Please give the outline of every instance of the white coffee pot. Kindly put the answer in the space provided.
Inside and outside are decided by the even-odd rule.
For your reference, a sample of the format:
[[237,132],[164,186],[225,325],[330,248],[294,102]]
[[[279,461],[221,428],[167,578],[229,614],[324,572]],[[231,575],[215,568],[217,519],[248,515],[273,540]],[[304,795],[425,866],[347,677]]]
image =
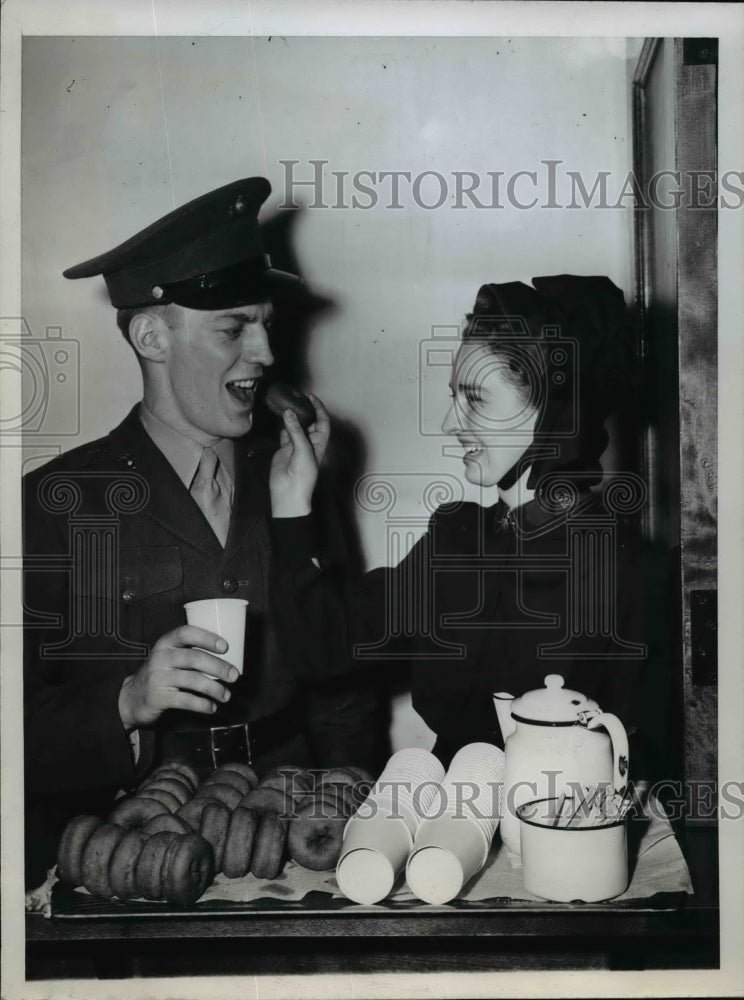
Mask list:
[[521,865],[520,826],[516,811],[523,802],[564,794],[575,797],[598,785],[623,794],[627,786],[629,758],[627,733],[618,717],[601,711],[597,703],[578,692],[564,688],[564,678],[556,673],[545,676],[543,688],[530,691],[518,698],[504,692],[495,693],[493,699],[505,745],[505,766],[499,831],[513,866]]

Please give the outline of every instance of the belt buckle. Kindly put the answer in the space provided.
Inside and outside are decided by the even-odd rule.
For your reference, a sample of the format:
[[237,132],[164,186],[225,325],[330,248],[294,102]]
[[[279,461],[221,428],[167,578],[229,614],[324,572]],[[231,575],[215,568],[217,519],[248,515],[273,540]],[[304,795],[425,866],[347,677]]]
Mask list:
[[215,739],[216,735],[233,731],[241,731],[244,738],[245,750],[248,764],[252,763],[251,743],[249,732],[249,723],[243,723],[230,726],[214,727],[210,728],[209,733],[209,749],[213,768],[215,769],[221,764],[219,758],[226,748],[229,754],[229,749],[219,745]]

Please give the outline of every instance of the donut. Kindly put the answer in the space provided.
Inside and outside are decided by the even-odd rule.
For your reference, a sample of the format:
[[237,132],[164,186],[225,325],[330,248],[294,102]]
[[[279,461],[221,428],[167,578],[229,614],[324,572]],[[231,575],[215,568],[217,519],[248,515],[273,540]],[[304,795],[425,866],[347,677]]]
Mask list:
[[362,782],[366,784],[373,784],[375,780],[370,773],[361,767],[348,765],[345,769],[351,772]]
[[174,795],[170,792],[150,785],[138,792],[137,797],[144,799],[151,799],[163,804],[169,812],[174,813],[184,804]]
[[213,847],[215,872],[221,872],[223,859],[231,812],[227,806],[220,802],[210,800],[202,813],[199,834]]
[[166,875],[169,870],[173,857],[178,848],[179,843],[184,837],[191,834],[189,829],[186,834],[180,833],[175,833],[165,851],[161,867],[160,876],[161,883],[162,899],[166,899],[165,892],[165,885]]
[[272,768],[263,775],[260,781],[261,786],[275,787],[290,794],[313,790],[315,786],[315,776],[305,768],[295,765],[283,765]]
[[316,795],[312,792],[305,792],[303,793],[297,793],[292,796],[293,808],[292,817],[293,817],[310,802],[314,801],[316,799]]
[[257,773],[251,766],[240,762],[230,762],[220,765],[219,772],[231,771],[240,774],[248,780],[252,788],[258,787],[259,781]]
[[81,862],[83,886],[94,895],[110,898],[113,894],[109,878],[109,864],[114,850],[124,835],[124,829],[111,823],[106,823],[99,826],[90,836],[83,851]]
[[156,769],[158,772],[162,770],[174,770],[181,773],[184,777],[188,778],[194,789],[198,787],[201,782],[201,780],[196,770],[184,761],[176,759],[169,759],[163,761]]
[[279,815],[286,821],[295,814],[295,805],[293,799],[281,791],[268,787],[257,787],[242,799],[240,805],[254,808],[261,813],[269,811]]
[[109,868],[109,878],[112,895],[122,899],[134,898],[137,894],[137,888],[135,878],[137,862],[148,837],[139,828],[126,831],[112,853]]
[[358,804],[352,787],[347,785],[331,784],[320,783],[315,792],[315,797],[326,801],[331,804],[335,804],[340,812],[349,815],[356,811]]
[[198,790],[195,795],[195,799],[206,797],[220,802],[227,806],[231,811],[239,805],[243,797],[241,793],[231,785],[217,782],[205,782]]
[[127,829],[144,825],[150,819],[156,816],[169,811],[166,805],[152,798],[136,795],[120,801],[114,808],[108,818],[108,822]]
[[148,839],[141,851],[135,868],[135,881],[138,895],[149,900],[157,900],[163,897],[163,887],[161,881],[161,872],[166,851],[176,834],[171,831],[162,831],[155,834]]
[[224,874],[229,878],[241,878],[249,871],[252,854],[253,844],[260,816],[256,810],[240,806],[233,812],[231,817],[226,840],[222,866]]
[[216,801],[207,797],[193,799],[177,811],[176,816],[184,821],[195,833],[199,833],[202,812],[210,802]]
[[346,824],[346,817],[339,813],[337,806],[321,799],[301,809],[291,825],[288,835],[288,846],[290,855],[297,864],[314,871],[326,871],[336,868],[342,850],[343,834]]
[[176,839],[177,846],[170,850],[167,867],[163,873],[163,895],[168,902],[184,906],[193,904],[202,895],[213,879],[215,873],[213,849],[201,836],[191,834]]
[[258,788],[269,788],[277,790],[295,800],[303,798],[309,794],[312,794],[312,790],[302,786],[305,784],[301,781],[295,781],[294,775],[284,776],[275,774],[262,780]]
[[188,823],[184,820],[176,815],[165,813],[154,817],[145,824],[141,831],[148,837],[154,834],[165,830],[181,835],[190,833],[191,829]]
[[245,795],[254,787],[246,777],[235,771],[218,769],[209,776],[202,785],[201,788],[217,783],[231,785],[240,793],[241,797]]
[[275,382],[269,386],[266,395],[266,404],[269,410],[280,418],[286,409],[291,409],[296,415],[302,427],[307,428],[316,421],[316,415],[314,407],[310,400],[301,392],[287,383]]
[[81,861],[85,846],[89,838],[96,829],[102,825],[102,820],[98,817],[90,815],[82,815],[74,818],[70,821],[64,831],[59,845],[57,859],[57,874],[60,880],[75,886],[81,885],[83,881]]
[[182,781],[178,779],[157,776],[147,780],[138,788],[137,793],[149,797],[153,797],[149,790],[157,790],[164,791],[172,795],[177,799],[179,806],[184,804],[193,796],[193,791],[186,781]]
[[270,880],[276,878],[283,867],[287,840],[287,827],[274,812],[267,812],[260,816],[255,837],[250,867],[252,874],[256,877]]
[[170,768],[163,767],[157,769],[149,774],[142,783],[143,786],[153,781],[161,782],[166,780],[179,783],[186,791],[189,798],[193,795],[198,785],[192,781],[188,775]]

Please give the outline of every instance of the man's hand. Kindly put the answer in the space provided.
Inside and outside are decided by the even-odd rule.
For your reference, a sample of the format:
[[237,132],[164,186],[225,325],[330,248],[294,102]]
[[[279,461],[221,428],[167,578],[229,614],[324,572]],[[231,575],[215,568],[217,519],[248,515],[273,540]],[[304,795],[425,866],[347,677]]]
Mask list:
[[314,395],[308,395],[315,409],[316,419],[305,434],[293,410],[284,410],[284,428],[281,433],[280,446],[273,458],[270,475],[270,490],[273,516],[280,518],[304,516],[310,512],[313,492],[317,481],[319,468],[326,453],[330,434],[330,419],[322,403]]
[[120,717],[127,730],[153,724],[166,709],[181,709],[211,715],[216,709],[216,703],[228,701],[230,693],[224,685],[237,679],[239,675],[235,667],[207,651],[222,653],[227,650],[227,642],[214,633],[194,626],[183,625],[162,636],[155,644],[150,655],[136,673],[125,678],[120,691],[118,703]]

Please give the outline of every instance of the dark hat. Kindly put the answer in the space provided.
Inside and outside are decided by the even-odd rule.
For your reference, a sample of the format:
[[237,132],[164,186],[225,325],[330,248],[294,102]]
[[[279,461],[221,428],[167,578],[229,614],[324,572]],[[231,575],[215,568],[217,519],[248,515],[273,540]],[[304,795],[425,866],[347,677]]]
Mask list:
[[267,179],[255,177],[236,181],[202,196],[176,209],[113,249],[64,271],[64,276],[73,279],[103,275],[112,304],[116,309],[175,303],[194,309],[221,309],[285,296],[298,288],[302,281],[298,276],[272,268],[269,257],[264,253],[258,221],[258,211],[272,189]]
[[505,333],[508,337],[525,335],[536,339],[541,336],[542,330],[549,320],[542,307],[540,298],[535,289],[521,282],[508,282],[487,284],[480,287],[472,312],[469,336],[477,336],[482,328],[486,336]]
[[[609,414],[632,379],[635,362],[633,333],[622,292],[605,276],[563,275],[532,278],[534,287],[521,282],[497,283],[480,286],[465,335],[519,343],[518,337],[528,338],[543,353],[548,396],[559,397],[581,392],[582,403]],[[564,378],[553,378],[556,349],[558,349],[558,369],[563,368]],[[567,353],[560,350],[561,340],[569,352],[570,365],[562,362]]]

